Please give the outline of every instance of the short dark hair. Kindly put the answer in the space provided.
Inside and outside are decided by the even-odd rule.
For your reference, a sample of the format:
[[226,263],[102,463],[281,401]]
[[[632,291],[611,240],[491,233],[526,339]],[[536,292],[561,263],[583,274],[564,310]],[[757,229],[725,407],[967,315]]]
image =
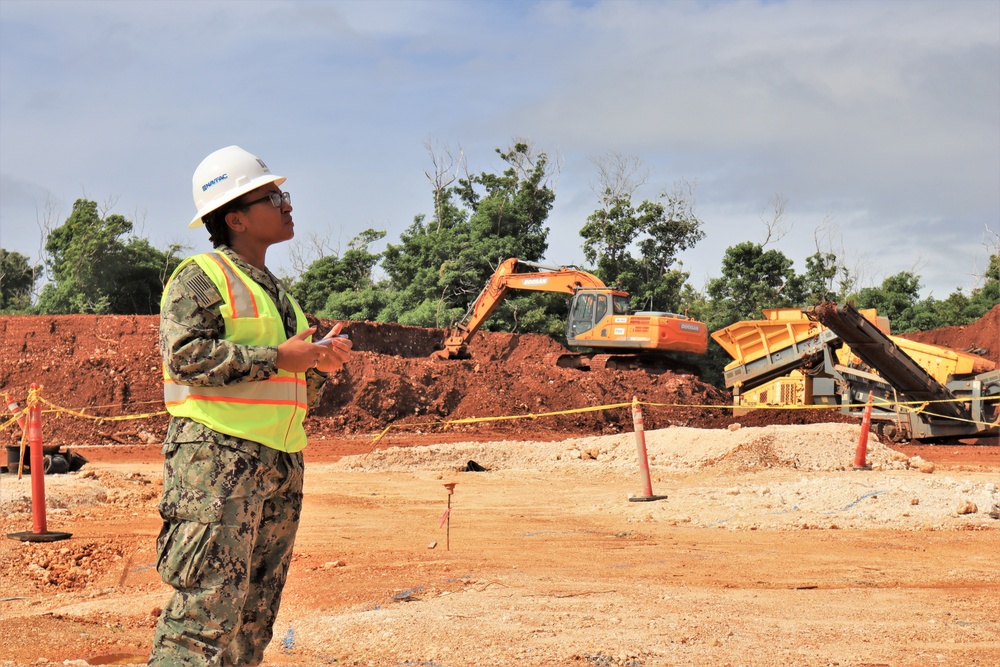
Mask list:
[[225,212],[221,209],[217,209],[203,216],[203,221],[210,234],[210,241],[215,249],[223,245],[229,245],[230,240],[229,229],[225,222]]
[[226,216],[231,212],[246,208],[240,201],[234,200],[225,204],[211,212],[203,216],[203,221],[210,234],[210,241],[213,245],[213,248],[217,248],[222,245],[230,245],[231,237],[231,231],[225,221]]

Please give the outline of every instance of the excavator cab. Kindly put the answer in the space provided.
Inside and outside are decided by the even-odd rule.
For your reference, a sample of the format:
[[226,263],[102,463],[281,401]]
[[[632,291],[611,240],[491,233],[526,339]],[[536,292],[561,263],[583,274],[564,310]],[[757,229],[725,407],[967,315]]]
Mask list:
[[616,315],[628,314],[630,307],[629,296],[609,292],[581,291],[576,292],[572,302],[567,329],[567,339],[572,340],[589,331],[602,322],[609,313],[609,302],[611,312]]
[[596,314],[600,311],[607,312],[607,296],[591,293],[579,293],[574,297],[570,313],[567,331],[567,338],[572,339],[592,329],[601,317]]

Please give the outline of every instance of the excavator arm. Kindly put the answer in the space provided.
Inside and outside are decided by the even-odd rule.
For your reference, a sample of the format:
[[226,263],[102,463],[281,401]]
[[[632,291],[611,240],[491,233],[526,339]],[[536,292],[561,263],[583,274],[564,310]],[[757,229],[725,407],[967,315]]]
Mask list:
[[481,326],[490,316],[509,291],[514,289],[572,294],[582,288],[606,288],[603,282],[594,275],[570,266],[555,267],[511,258],[501,263],[478,296],[468,309],[462,320],[452,326],[447,335],[444,348],[435,354],[442,358],[468,358],[467,345]]

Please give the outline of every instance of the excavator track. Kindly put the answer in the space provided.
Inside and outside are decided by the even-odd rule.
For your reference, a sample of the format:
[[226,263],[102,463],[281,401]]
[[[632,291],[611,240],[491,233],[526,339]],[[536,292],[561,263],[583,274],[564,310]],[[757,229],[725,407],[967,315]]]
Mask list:
[[591,357],[589,366],[591,371],[608,370],[618,370],[618,365],[610,354],[599,354]]
[[700,368],[696,366],[658,355],[630,354],[592,354],[569,352],[563,353],[551,353],[542,358],[547,365],[586,371],[633,371],[640,370],[653,374],[668,372],[700,376]]
[[564,368],[571,368],[581,370],[586,370],[589,366],[588,361],[583,354],[579,353],[565,352],[567,353],[551,353],[544,356],[543,360],[546,365]]

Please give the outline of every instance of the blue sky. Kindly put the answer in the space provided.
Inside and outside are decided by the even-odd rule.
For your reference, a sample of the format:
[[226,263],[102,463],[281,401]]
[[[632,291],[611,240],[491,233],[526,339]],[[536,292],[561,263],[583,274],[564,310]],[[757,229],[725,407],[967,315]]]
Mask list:
[[234,143],[262,157],[293,194],[297,241],[271,249],[267,263],[280,273],[290,273],[294,255],[309,258],[315,238],[336,251],[367,227],[384,230],[394,243],[417,215],[432,213],[429,144],[463,154],[472,173],[503,169],[494,151],[524,137],[556,165],[547,262],[583,263],[578,230],[597,207],[595,159],[613,152],[638,158],[650,172],[636,198],[651,199],[683,182],[691,184],[707,238],[680,257],[695,289],[718,275],[724,250],[740,241],[764,242],[771,198],[784,199],[787,235],[770,245],[789,256],[800,273],[817,246],[837,253],[866,286],[904,270],[921,275],[924,295],[944,298],[956,288],[972,289],[1000,233],[1000,4],[994,0],[821,2],[546,1],[372,0],[361,2],[165,2],[0,0],[0,246],[38,258],[41,221],[61,225],[76,198],[87,197],[135,219],[138,232],[160,247],[179,242],[194,252],[210,249],[204,230],[185,229],[194,212],[190,177],[204,155]]

